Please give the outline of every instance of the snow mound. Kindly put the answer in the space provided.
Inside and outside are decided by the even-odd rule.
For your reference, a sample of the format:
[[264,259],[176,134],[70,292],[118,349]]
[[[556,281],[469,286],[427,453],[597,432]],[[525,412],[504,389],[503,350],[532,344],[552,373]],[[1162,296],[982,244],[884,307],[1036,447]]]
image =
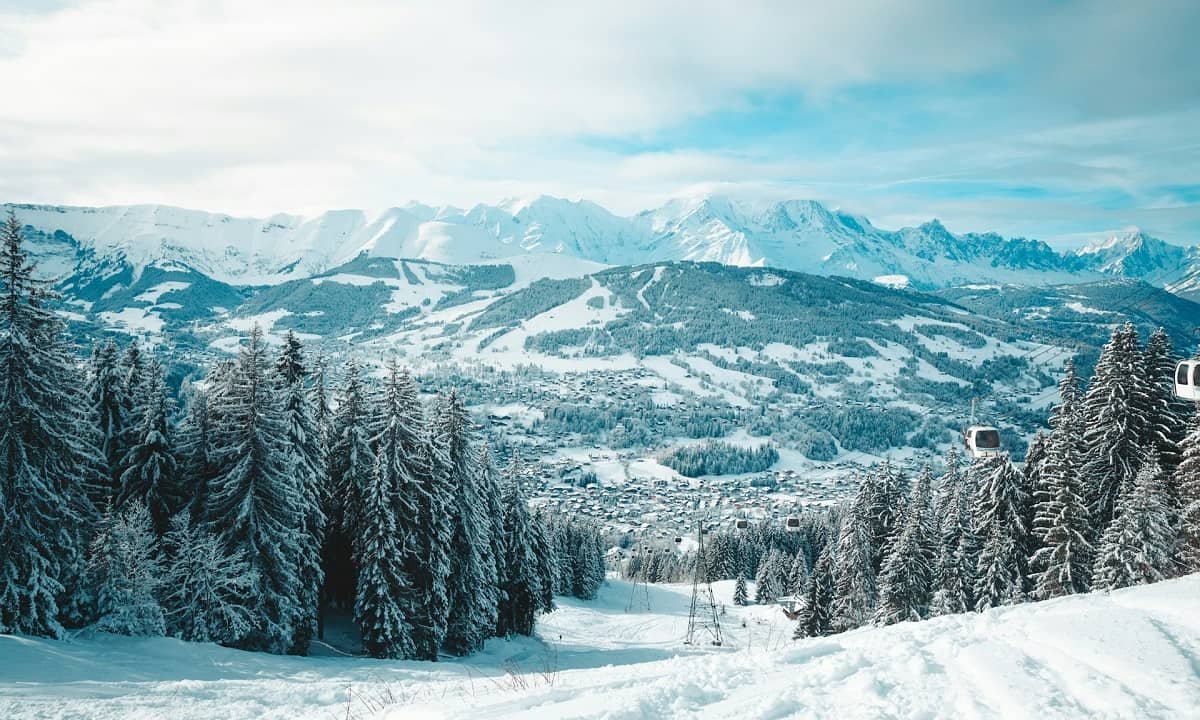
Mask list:
[[1074,717],[1151,718],[1194,717],[1200,702],[1200,617],[1196,612],[1200,575],[1156,585],[881,628],[866,628],[834,637],[787,641],[783,650],[750,649],[566,673],[553,687],[479,701],[391,709],[389,718],[429,716],[451,718],[731,718],[1070,718]]

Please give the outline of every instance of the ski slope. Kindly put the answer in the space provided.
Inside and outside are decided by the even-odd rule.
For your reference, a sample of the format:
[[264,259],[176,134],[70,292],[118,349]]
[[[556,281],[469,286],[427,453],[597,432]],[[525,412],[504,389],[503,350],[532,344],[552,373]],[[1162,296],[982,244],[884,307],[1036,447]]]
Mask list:
[[540,639],[492,640],[480,656],[435,664],[340,657],[276,657],[172,640],[95,637],[63,642],[0,635],[0,717],[143,718],[530,718],[1009,718],[1194,718],[1200,703],[1200,581],[1200,574],[1152,586],[881,628],[867,628],[834,637],[791,641],[792,624],[774,606],[738,608],[731,605],[732,582],[716,586],[728,642],[724,649],[684,647],[690,586],[656,586],[636,597],[630,613],[631,585],[611,579],[595,602],[561,599],[559,609],[539,622]]

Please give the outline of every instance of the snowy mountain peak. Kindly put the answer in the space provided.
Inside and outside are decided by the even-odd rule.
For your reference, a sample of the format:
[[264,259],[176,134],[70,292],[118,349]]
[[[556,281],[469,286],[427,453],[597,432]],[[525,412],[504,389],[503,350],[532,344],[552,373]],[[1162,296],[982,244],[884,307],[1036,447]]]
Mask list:
[[[136,272],[154,262],[178,263],[221,281],[241,285],[274,283],[318,273],[361,255],[423,259],[453,264],[487,263],[528,254],[558,254],[613,266],[677,260],[709,261],[741,266],[770,266],[813,273],[847,275],[864,279],[902,274],[920,289],[975,282],[1038,284],[1096,280],[1108,276],[1154,279],[1169,273],[1195,277],[1200,273],[1200,250],[1168,244],[1137,230],[1119,234],[1071,253],[1059,253],[1040,241],[1003,238],[995,234],[954,234],[939,219],[894,231],[878,229],[865,218],[829,208],[815,200],[748,200],[712,193],[677,198],[631,217],[619,217],[593,202],[542,195],[462,208],[411,203],[375,214],[352,209],[334,210],[310,217],[286,214],[253,219],[166,206],[145,205],[92,208],[38,205],[11,205],[22,221],[49,236],[60,230],[76,242],[71,252],[126,263]],[[48,265],[71,267],[83,256]]]

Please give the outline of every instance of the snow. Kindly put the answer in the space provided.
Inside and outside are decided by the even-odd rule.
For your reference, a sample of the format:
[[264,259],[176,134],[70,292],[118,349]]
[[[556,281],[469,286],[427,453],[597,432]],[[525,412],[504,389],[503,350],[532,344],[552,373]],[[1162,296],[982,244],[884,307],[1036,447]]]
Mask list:
[[776,606],[733,607],[731,580],[714,584],[727,644],[722,648],[683,645],[691,587],[687,585],[650,586],[648,611],[641,596],[630,613],[631,584],[611,578],[593,602],[560,597],[557,610],[539,620],[537,639],[491,640],[480,655],[433,664],[343,657],[325,646],[317,658],[281,657],[166,639],[83,635],[69,642],[0,635],[0,716],[17,720],[36,717],[109,718],[425,718],[836,718],[897,717],[957,718],[1064,717],[1159,718],[1193,717],[1200,702],[1200,619],[1195,612],[1200,574],[1155,585],[878,628],[870,627],[826,638],[790,640],[793,625]]
[[115,326],[123,332],[136,335],[148,334],[155,335],[161,333],[164,323],[160,315],[145,308],[127,307],[118,312],[104,311],[98,313],[98,318],[107,325]]
[[[502,262],[514,258],[555,256],[605,265],[632,265],[677,260],[712,261],[747,267],[774,267],[821,274],[848,274],[894,287],[1007,282],[1041,284],[1088,281],[1115,276],[1148,277],[1148,270],[1198,266],[1198,250],[1169,245],[1136,232],[1071,253],[1058,253],[1046,268],[1021,263],[1022,246],[1015,249],[1017,257],[997,263],[997,247],[1011,242],[952,235],[936,222],[895,231],[881,230],[862,218],[832,211],[811,200],[766,202],[707,195],[674,199],[631,217],[620,217],[595,204],[548,197],[462,209],[413,205],[380,211],[336,210],[309,216],[281,214],[256,219],[157,205],[86,207],[42,205],[0,206],[0,213],[13,208],[23,221],[47,233],[62,229],[98,257],[123,257],[133,264],[136,278],[146,266],[195,269],[217,280],[243,285],[276,283],[320,273],[366,253],[373,257],[415,258],[455,264]],[[64,272],[72,265],[51,254],[48,267]],[[752,283],[783,280],[766,272],[749,276]],[[542,272],[536,260],[528,266],[534,274]]]
[[1083,305],[1083,304],[1077,301],[1072,301],[1070,302],[1064,303],[1064,307],[1080,314],[1108,315],[1110,313]]
[[176,281],[168,281],[159,284],[142,293],[135,297],[136,301],[147,302],[153,304],[157,304],[162,295],[170,292],[181,291],[189,288],[192,283]]
[[881,275],[873,278],[873,282],[894,289],[902,289],[910,287],[910,280],[908,276],[900,274],[893,274],[889,275]]

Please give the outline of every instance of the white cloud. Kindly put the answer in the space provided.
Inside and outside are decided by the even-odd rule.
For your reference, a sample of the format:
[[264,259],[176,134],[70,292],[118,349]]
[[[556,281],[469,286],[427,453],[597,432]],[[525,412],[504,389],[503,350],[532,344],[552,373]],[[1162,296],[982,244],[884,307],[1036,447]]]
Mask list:
[[635,138],[656,135],[707,112],[737,108],[750,93],[801,93],[818,103],[851,87],[872,83],[931,84],[1037,66],[1040,72],[1023,79],[1030,104],[1043,103],[1072,120],[1082,112],[1154,114],[1196,101],[1194,8],[1110,7],[1083,13],[1071,3],[1035,10],[1002,3],[860,1],[835,10],[828,2],[508,2],[209,2],[201,0],[89,0],[49,12],[0,14],[0,72],[6,100],[0,104],[0,195],[3,199],[85,203],[162,202],[249,213],[397,204],[410,198],[464,204],[528,191],[584,196],[631,211],[680,187],[699,183],[818,190],[869,206],[854,189],[940,172],[1011,176],[1026,172],[1097,184],[1140,185],[1154,164],[1124,164],[1128,156],[1088,157],[1086,174],[1071,144],[1080,141],[1090,153],[1108,141],[1064,136],[970,145],[972,156],[924,146],[887,154],[834,151],[831,157],[797,158],[784,148],[705,150],[673,149],[631,157],[578,143],[588,137]]

